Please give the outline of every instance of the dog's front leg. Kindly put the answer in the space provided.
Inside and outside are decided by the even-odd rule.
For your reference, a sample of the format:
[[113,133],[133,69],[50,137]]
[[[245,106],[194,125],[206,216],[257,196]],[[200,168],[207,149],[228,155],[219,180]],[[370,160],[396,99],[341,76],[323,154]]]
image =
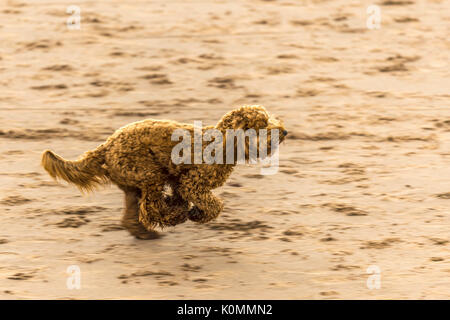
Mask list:
[[204,191],[188,189],[188,190],[182,188],[181,195],[188,201],[192,202],[194,206],[189,213],[189,220],[200,223],[205,223],[215,219],[220,213],[223,209],[223,201],[214,195],[213,195],[211,191]]
[[222,200],[214,195],[211,190],[220,185],[223,179],[219,179],[212,167],[206,166],[201,166],[193,169],[182,175],[179,180],[178,192],[184,200],[191,202],[194,206],[189,213],[189,219],[195,222],[204,223],[208,222],[216,218],[223,209],[224,205]]
[[179,201],[175,198],[170,197],[166,200],[162,193],[162,188],[156,189],[154,186],[146,189],[142,189],[142,194],[139,206],[139,220],[146,228],[151,229],[155,227],[175,226],[184,222],[188,219],[188,210],[189,204],[185,201]]

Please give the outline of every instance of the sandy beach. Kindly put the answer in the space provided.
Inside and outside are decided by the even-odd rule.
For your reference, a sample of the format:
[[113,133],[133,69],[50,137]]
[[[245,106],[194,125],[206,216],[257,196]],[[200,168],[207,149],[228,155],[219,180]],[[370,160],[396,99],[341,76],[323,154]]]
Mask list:
[[[4,0],[0,9],[0,86],[0,299],[448,299],[450,295],[450,39],[450,2],[442,0],[378,1],[311,0],[159,1],[76,1],[81,11],[80,29],[67,28],[68,10],[73,1]],[[281,146],[278,174],[262,176],[258,166],[239,165],[225,186],[214,191],[225,200],[225,210],[215,221],[200,226],[191,222],[163,230],[164,237],[150,241],[135,240],[121,225],[123,194],[116,186],[107,186],[94,193],[83,196],[75,187],[53,181],[40,165],[41,153],[48,148],[70,160],[104,142],[116,129],[131,122],[151,118],[193,123],[197,119],[210,126],[232,108],[248,104],[262,105],[282,118],[290,135]],[[367,29],[367,6],[374,4],[381,9],[380,29]],[[79,266],[82,288],[69,290],[67,267]],[[379,288],[370,287],[371,270],[379,270]]]

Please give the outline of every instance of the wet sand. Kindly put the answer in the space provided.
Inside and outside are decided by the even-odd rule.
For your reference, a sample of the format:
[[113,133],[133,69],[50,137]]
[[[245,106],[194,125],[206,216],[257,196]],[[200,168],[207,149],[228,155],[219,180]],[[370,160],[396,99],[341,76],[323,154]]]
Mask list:
[[[449,1],[379,1],[382,15],[381,30],[366,29],[366,9],[372,2],[318,1],[166,1],[77,1],[81,9],[81,30],[68,30],[66,23],[68,2],[6,1],[0,12],[0,63],[2,92],[0,102],[0,299],[50,298],[55,299],[415,299],[448,298],[450,294],[450,184],[449,27]],[[281,147],[279,173],[262,177],[257,166],[239,166],[226,185],[214,192],[225,199],[226,208],[216,221],[200,226],[190,222],[163,231],[165,237],[152,241],[136,240],[121,228],[122,192],[112,185],[85,197],[70,185],[54,182],[39,165],[42,151],[48,148],[71,160],[104,141],[118,127],[144,118],[171,119],[186,122],[202,120],[205,125],[213,124],[226,112],[242,104],[259,104],[283,118],[290,134]],[[79,265],[81,272],[81,290],[67,289],[68,266]],[[367,267],[376,265],[381,271],[381,288],[369,290]]]

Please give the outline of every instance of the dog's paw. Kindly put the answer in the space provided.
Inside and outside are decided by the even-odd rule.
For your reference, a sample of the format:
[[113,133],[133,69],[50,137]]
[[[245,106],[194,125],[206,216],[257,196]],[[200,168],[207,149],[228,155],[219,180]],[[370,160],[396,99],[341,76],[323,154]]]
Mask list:
[[123,219],[122,224],[128,231],[128,232],[136,238],[142,240],[148,240],[157,239],[163,236],[156,231],[152,230],[148,230],[140,223],[134,220],[124,220]]
[[189,211],[188,215],[189,219],[190,220],[194,222],[204,223],[205,217],[205,216],[202,210],[195,206]]
[[140,240],[149,240],[158,239],[162,237],[163,236],[159,233],[155,231],[149,231],[145,230],[147,231],[137,232],[136,232],[132,235],[136,236],[134,237]]

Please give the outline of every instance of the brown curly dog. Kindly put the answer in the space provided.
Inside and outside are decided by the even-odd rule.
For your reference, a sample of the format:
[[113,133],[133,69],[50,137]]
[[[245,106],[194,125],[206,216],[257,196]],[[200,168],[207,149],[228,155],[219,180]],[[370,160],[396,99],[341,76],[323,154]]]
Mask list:
[[[60,178],[79,187],[83,191],[90,191],[100,184],[112,182],[125,192],[125,210],[122,223],[131,234],[140,239],[151,239],[159,237],[154,227],[175,226],[189,219],[194,222],[205,223],[216,218],[223,209],[223,202],[210,191],[223,185],[236,165],[236,161],[210,164],[181,163],[175,164],[171,157],[173,149],[179,142],[172,140],[172,134],[177,129],[183,129],[194,137],[194,125],[167,120],[148,119],[129,124],[119,129],[95,150],[86,152],[78,161],[68,161],[48,150],[42,154],[42,164],[46,171],[55,179]],[[279,133],[279,142],[283,141],[287,133],[281,121],[272,116],[262,106],[245,106],[225,114],[215,126],[199,128],[203,134],[207,129],[215,129],[226,137],[229,129],[254,129],[257,133],[261,129],[267,129],[266,138],[268,154],[272,154],[270,141],[272,129],[277,129]],[[245,153],[248,157],[249,144],[245,138]],[[193,157],[195,148],[193,146],[191,156]],[[223,138],[222,147],[227,139]],[[234,155],[238,154],[234,146]],[[229,152],[223,147],[224,153]],[[259,132],[256,138],[259,142]]]

